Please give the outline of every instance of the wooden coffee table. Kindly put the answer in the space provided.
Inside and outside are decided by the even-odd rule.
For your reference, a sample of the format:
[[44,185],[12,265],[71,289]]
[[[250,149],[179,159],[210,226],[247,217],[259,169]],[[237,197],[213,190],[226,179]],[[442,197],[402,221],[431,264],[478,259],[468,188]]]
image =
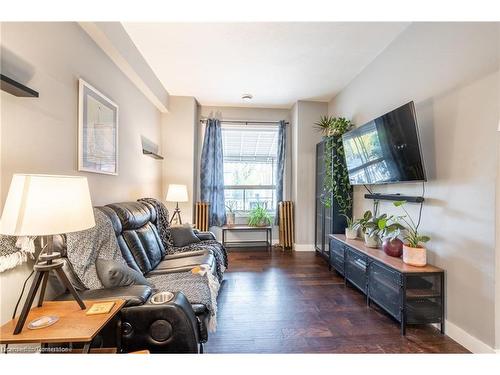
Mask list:
[[[125,303],[125,300],[119,299],[114,299],[110,300],[100,300],[84,301],[87,309],[82,311],[76,301],[48,301],[43,303],[43,306],[31,309],[22,332],[16,335],[13,334],[15,326],[17,322],[17,318],[9,321],[0,328],[0,344],[15,344],[38,343],[42,344],[55,343],[84,343],[82,353],[89,353],[91,342],[106,324],[118,313]],[[34,319],[46,315],[54,315],[59,317],[59,320],[51,326],[39,329],[31,329],[27,328],[27,324]],[[115,304],[109,313],[94,315],[86,315],[86,311],[96,302],[115,302]]]

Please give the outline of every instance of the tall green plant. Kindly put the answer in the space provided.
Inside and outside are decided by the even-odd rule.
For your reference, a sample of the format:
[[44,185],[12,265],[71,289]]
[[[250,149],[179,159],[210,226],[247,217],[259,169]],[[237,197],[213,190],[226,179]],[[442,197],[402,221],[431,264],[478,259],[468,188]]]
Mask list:
[[403,210],[406,215],[397,217],[407,224],[406,230],[406,234],[404,236],[405,241],[408,246],[416,248],[420,247],[420,243],[424,243],[429,241],[430,237],[425,235],[421,235],[418,230],[420,220],[416,223],[411,217],[411,216],[405,208],[406,201],[395,201],[393,203],[395,207],[399,207]]
[[342,140],[342,135],[353,127],[352,122],[342,117],[322,116],[319,122],[315,123],[316,129],[320,131],[325,137],[325,151],[324,155],[325,171],[323,186],[322,202],[327,208],[331,208],[334,200],[338,203],[340,214],[346,215],[352,207],[352,201],[351,188],[347,168],[345,162],[344,150]]

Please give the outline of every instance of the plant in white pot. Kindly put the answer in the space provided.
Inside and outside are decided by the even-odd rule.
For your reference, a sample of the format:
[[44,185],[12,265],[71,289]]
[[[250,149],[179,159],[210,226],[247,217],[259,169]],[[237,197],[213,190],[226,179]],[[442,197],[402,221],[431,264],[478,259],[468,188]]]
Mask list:
[[346,218],[347,226],[345,230],[346,239],[357,239],[358,235],[358,230],[360,226],[359,220],[355,220],[347,215],[343,214],[340,214]]
[[424,244],[430,240],[430,236],[422,235],[418,232],[420,221],[416,223],[411,217],[405,208],[406,201],[395,201],[393,206],[400,207],[407,215],[398,217],[407,225],[404,237],[403,254],[403,262],[415,266],[424,266],[427,264],[426,251]]
[[380,221],[386,218],[387,216],[385,213],[377,217],[374,217],[372,212],[368,210],[364,214],[362,218],[358,220],[361,230],[363,234],[365,245],[372,248],[378,248],[380,245],[380,238],[379,236],[380,230],[378,226]]

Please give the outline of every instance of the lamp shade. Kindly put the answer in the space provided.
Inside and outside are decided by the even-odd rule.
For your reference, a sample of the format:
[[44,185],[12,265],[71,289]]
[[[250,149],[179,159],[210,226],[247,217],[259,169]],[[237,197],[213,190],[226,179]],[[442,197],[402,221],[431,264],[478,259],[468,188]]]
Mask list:
[[0,222],[0,234],[18,236],[35,236],[50,235],[74,232],[87,229],[96,225],[87,181],[87,177],[71,176],[14,174],[10,186]]
[[169,184],[168,190],[166,198],[166,201],[173,202],[187,202],[188,200],[188,196],[187,187],[186,185],[174,184]]

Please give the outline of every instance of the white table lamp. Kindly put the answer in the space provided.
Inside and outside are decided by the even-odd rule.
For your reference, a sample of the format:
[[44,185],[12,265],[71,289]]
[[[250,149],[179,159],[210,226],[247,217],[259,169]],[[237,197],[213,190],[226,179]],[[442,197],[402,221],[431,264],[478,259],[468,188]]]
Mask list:
[[179,202],[188,202],[188,193],[186,185],[176,184],[169,184],[166,199],[166,201],[171,202],[176,202],[176,207],[172,216],[169,223],[172,223],[175,217],[177,217],[180,225],[182,223],[179,206],[178,205]]
[[52,235],[81,231],[95,226],[95,222],[91,200],[86,177],[49,175],[14,174],[10,186],[0,222],[0,234],[15,236],[47,236],[47,243],[34,266],[35,275],[24,306],[15,329],[14,334],[21,332],[38,289],[41,285],[41,289],[38,306],[42,305],[45,291],[50,271],[54,270],[72,294],[82,309],[86,308],[83,302],[62,269],[63,263],[60,259],[60,254],[52,251]]

